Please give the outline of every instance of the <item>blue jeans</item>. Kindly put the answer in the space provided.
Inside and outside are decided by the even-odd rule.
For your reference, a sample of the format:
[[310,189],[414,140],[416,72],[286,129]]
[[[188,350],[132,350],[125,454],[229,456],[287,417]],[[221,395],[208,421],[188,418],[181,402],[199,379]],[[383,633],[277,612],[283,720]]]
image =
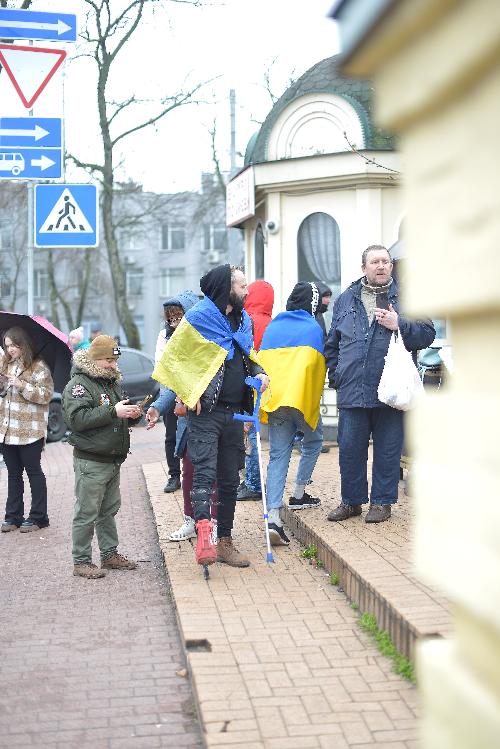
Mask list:
[[401,451],[403,443],[403,412],[384,405],[377,408],[339,408],[338,440],[342,503],[350,505],[368,503],[367,459],[370,434],[373,440],[373,465],[370,503],[384,505],[397,503]]
[[258,455],[255,426],[252,424],[248,432],[248,437],[251,447],[250,453],[245,456],[245,484],[250,491],[261,492],[261,485]]
[[323,426],[320,416],[316,429],[312,430],[304,420],[302,413],[296,409],[289,407],[280,407],[274,412],[270,413],[268,418],[270,451],[270,455],[267,473],[266,487],[267,509],[275,509],[281,507],[287,474],[296,433],[300,430],[304,435],[302,442],[302,451],[297,472],[296,483],[305,485],[309,483],[321,449],[323,440]]

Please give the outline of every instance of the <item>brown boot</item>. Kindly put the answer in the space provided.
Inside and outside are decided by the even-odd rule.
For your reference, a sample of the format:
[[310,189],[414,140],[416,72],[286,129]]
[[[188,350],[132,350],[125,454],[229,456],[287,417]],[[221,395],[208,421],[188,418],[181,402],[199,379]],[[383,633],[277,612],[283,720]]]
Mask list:
[[116,552],[112,556],[105,560],[101,562],[101,568],[104,569],[127,570],[133,570],[137,568],[137,563],[133,561],[129,560],[124,556]]
[[391,505],[389,504],[384,505],[376,504],[370,504],[369,512],[367,514],[365,520],[366,523],[378,523],[383,522],[387,520],[391,517]]
[[86,563],[82,563],[74,564],[73,575],[76,576],[80,576],[84,577],[88,579],[96,579],[105,577],[106,573],[104,570],[98,568],[95,564],[90,562]]
[[227,564],[234,567],[246,567],[250,566],[250,562],[248,558],[241,554],[233,545],[232,538],[230,537],[226,537],[222,538],[219,538],[217,544],[217,561]]

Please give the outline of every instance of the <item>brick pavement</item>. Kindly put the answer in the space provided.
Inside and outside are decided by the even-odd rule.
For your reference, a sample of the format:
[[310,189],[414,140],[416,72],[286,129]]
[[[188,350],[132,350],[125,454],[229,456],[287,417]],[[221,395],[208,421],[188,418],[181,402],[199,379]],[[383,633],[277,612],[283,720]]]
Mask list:
[[[135,572],[109,572],[105,579],[89,581],[71,576],[70,534],[73,499],[72,449],[64,443],[48,445],[43,458],[48,480],[50,527],[38,533],[24,534],[17,533],[0,534],[0,636],[1,650],[0,673],[0,746],[9,749],[38,746],[60,749],[153,749],[157,747],[202,747],[190,680],[176,673],[186,667],[180,639],[140,464],[163,457],[159,433],[148,438],[144,429],[136,429],[133,436],[134,450],[122,469],[123,506],[118,517],[121,551],[140,562]],[[0,483],[3,498],[6,490],[6,470],[1,468]]]
[[[289,548],[274,549],[275,565],[266,564],[260,505],[254,502],[238,503],[235,531],[236,544],[251,557],[252,567],[244,571],[213,564],[209,583],[205,582],[194,559],[193,542],[168,543],[168,534],[181,522],[182,498],[179,492],[166,498],[162,491],[165,478],[165,464],[160,462],[143,466],[184,642],[188,650],[188,661],[205,733],[206,746],[236,749],[299,749],[319,746],[324,749],[368,748],[413,749],[417,746],[417,694],[415,688],[392,672],[390,662],[378,652],[371,639],[358,628],[356,615],[344,594],[329,584],[328,576],[302,559],[298,542],[293,539]],[[321,456],[317,474],[327,500],[321,512],[336,504],[333,477],[336,458],[331,454]],[[378,534],[380,549],[390,525]],[[305,518],[312,511],[302,511],[299,516]]]

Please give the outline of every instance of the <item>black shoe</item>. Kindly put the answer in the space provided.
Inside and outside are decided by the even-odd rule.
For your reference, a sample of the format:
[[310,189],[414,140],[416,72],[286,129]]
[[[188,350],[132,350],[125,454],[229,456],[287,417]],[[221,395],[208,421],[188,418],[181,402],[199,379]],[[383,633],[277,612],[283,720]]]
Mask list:
[[166,493],[170,493],[175,491],[181,488],[181,483],[180,478],[175,476],[176,477],[170,477],[165,486],[163,491]]
[[289,545],[290,540],[285,533],[283,526],[279,526],[273,523],[269,523],[268,526],[271,546],[285,545]]
[[290,510],[299,510],[301,509],[318,507],[321,503],[321,499],[311,496],[305,491],[301,500],[294,497],[290,497],[288,505]]
[[20,526],[15,523],[16,522],[10,521],[4,521],[1,526],[1,532],[8,532],[17,530]]
[[257,500],[262,499],[262,495],[260,491],[255,491],[249,488],[243,483],[243,487],[238,488],[236,500]]
[[333,521],[342,521],[352,517],[361,515],[362,511],[361,504],[354,505],[350,505],[342,503],[340,505],[329,513],[326,520]]
[[365,519],[365,523],[378,523],[383,522],[387,520],[391,517],[391,505],[389,504],[382,505],[378,504],[371,504],[368,512]]
[[330,449],[330,447],[326,445],[323,445],[320,452],[323,453],[329,453]]

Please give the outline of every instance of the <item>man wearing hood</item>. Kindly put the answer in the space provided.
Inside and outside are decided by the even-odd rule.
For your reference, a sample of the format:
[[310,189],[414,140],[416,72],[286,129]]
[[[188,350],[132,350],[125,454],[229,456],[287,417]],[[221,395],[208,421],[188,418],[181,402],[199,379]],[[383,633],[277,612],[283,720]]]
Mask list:
[[[184,291],[173,297],[169,298],[163,303],[165,323],[158,336],[155,354],[155,362],[158,362],[162,355],[167,342],[182,319],[186,311],[198,302],[198,297],[193,291]],[[180,460],[175,451],[176,444],[177,418],[174,412],[175,402],[164,412],[163,417],[165,428],[165,452],[169,476],[164,488],[164,493],[171,493],[181,488],[180,474]]]
[[[251,321],[243,307],[248,292],[245,277],[241,269],[226,264],[212,269],[200,280],[200,288],[206,297],[187,312],[177,329],[168,342],[163,355],[153,374],[156,379],[176,393],[188,407],[188,455],[193,465],[194,470],[191,496],[197,532],[196,560],[201,564],[212,564],[215,560],[237,567],[247,567],[250,561],[235,549],[231,538],[239,477],[240,458],[243,450],[243,423],[233,419],[234,413],[252,412],[252,391],[244,382],[246,376],[259,377],[264,391],[269,382],[264,370],[253,362]],[[210,494],[215,479],[218,487],[218,537],[216,549],[213,543],[212,528],[210,518]]]
[[289,545],[289,539],[285,533],[280,515],[286,479],[296,432],[303,434],[301,455],[293,495],[289,500],[289,508],[296,510],[318,506],[321,500],[311,496],[304,490],[309,483],[322,446],[323,434],[320,413],[320,401],[324,386],[326,367],[323,352],[323,333],[315,318],[319,302],[319,293],[315,283],[298,282],[287,301],[286,311],[276,316],[266,328],[259,353],[259,360],[271,378],[271,396],[262,409],[262,421],[269,421],[269,461],[267,473],[266,490],[269,535],[273,545]]
[[[248,286],[248,293],[244,306],[252,321],[253,329],[253,345],[255,352],[259,351],[264,332],[271,320],[274,301],[274,290],[270,283],[263,280],[257,280]],[[262,498],[260,474],[255,427],[251,424],[247,434],[250,445],[250,452],[245,458],[245,479],[238,489],[237,500],[257,500]]]
[[[121,505],[120,484],[120,468],[127,456],[130,444],[129,419],[139,419],[142,411],[138,405],[131,405],[124,399],[120,384],[121,376],[116,363],[121,352],[114,339],[106,335],[98,335],[87,350],[83,349],[74,354],[71,379],[63,390],[62,404],[65,421],[71,430],[68,441],[74,448],[75,493],[76,499],[72,530],[73,545],[74,575],[92,579],[103,577],[106,569],[131,570],[136,568],[137,564],[117,552],[118,538],[115,517]],[[101,557],[101,569],[92,563],[92,540],[95,528]]]
[[391,518],[391,505],[397,502],[401,451],[403,443],[403,412],[386,405],[378,399],[378,389],[392,333],[397,331],[416,362],[416,350],[429,347],[436,336],[432,320],[410,320],[400,314],[398,283],[392,277],[393,264],[388,250],[380,245],[371,245],[363,252],[361,269],[364,275],[348,287],[337,299],[334,306],[331,326],[325,350],[329,373],[329,385],[337,391],[337,404],[339,412],[338,437],[341,480],[341,503],[327,516],[330,521],[342,521],[362,514],[362,505],[368,502],[367,460],[370,436],[373,441],[373,459],[370,507],[365,519],[366,523],[381,523]]

